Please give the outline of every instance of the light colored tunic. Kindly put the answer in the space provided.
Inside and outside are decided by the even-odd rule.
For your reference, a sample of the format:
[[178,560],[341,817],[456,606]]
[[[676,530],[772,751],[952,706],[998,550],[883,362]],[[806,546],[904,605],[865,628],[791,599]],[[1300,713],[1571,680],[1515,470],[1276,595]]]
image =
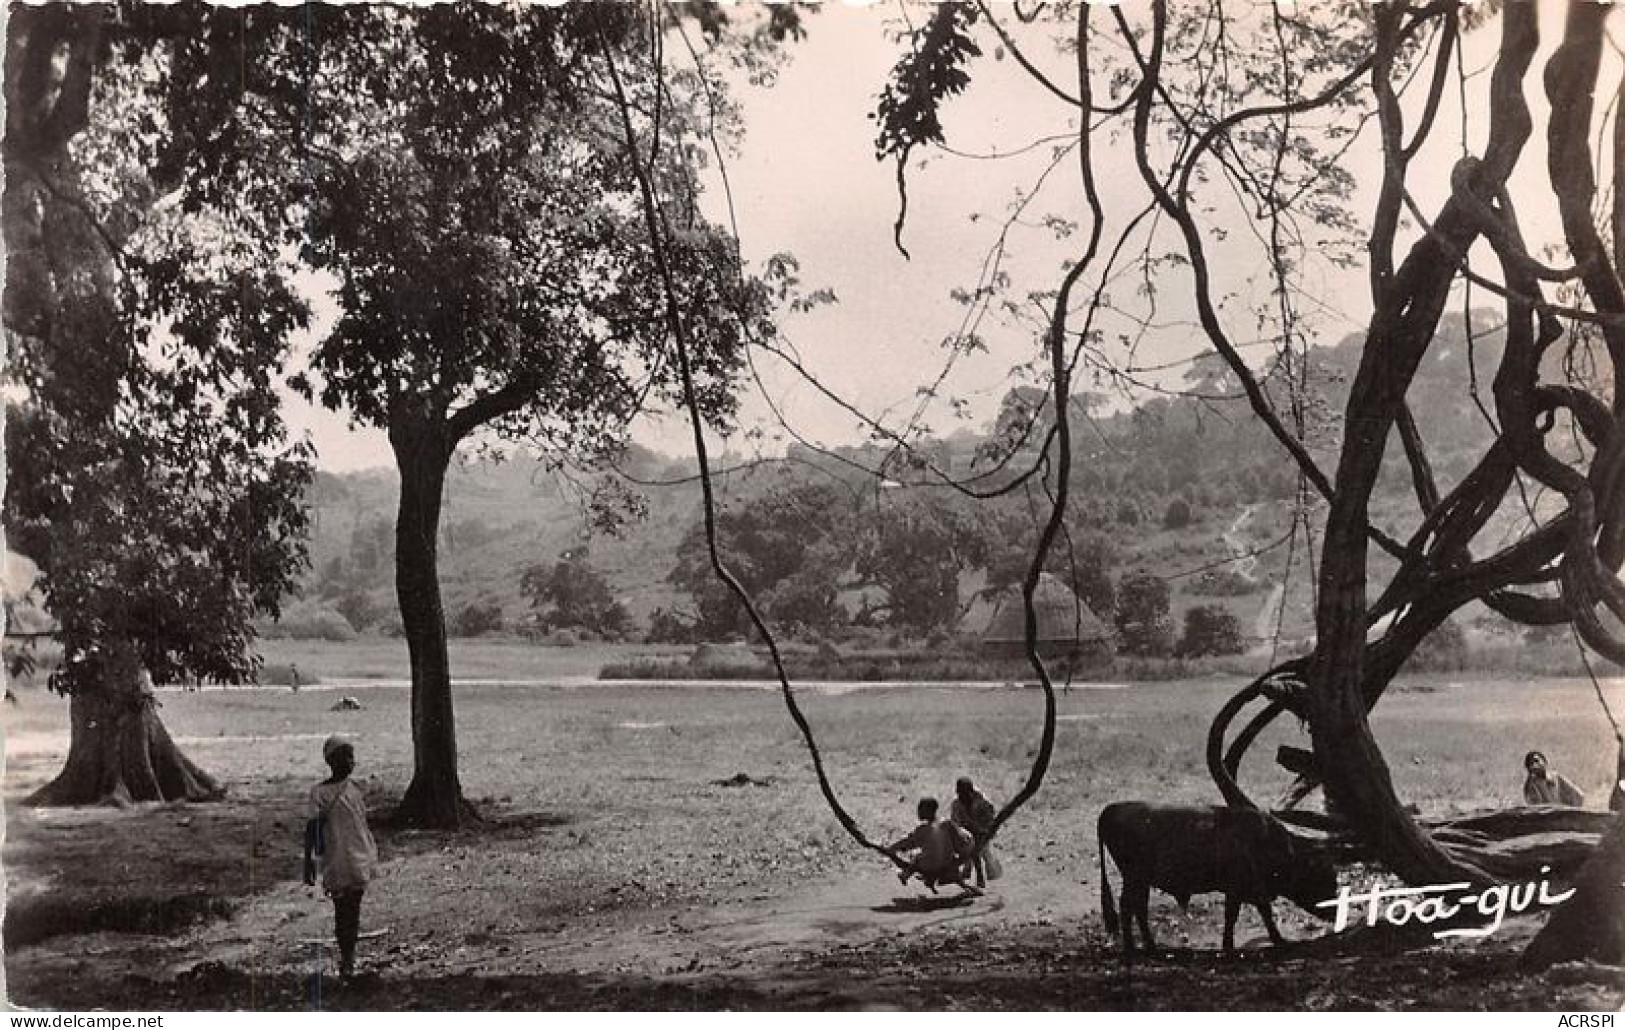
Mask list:
[[1583,793],[1562,775],[1549,773],[1544,777],[1537,777],[1532,774],[1527,777],[1524,787],[1524,793],[1528,804],[1548,804],[1575,807],[1582,807],[1585,801]]
[[324,852],[317,857],[325,889],[329,894],[364,888],[372,876],[377,860],[376,844],[368,826],[364,795],[351,779],[339,782],[318,784],[311,792],[311,816],[325,815]]

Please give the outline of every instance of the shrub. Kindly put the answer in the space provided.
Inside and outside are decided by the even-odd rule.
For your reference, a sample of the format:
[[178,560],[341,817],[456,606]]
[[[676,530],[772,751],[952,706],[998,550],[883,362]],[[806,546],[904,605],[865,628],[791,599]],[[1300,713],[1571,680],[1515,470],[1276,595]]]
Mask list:
[[649,643],[664,643],[687,644],[696,642],[696,633],[693,623],[676,613],[658,606],[650,614],[648,630],[644,639]]
[[473,637],[501,631],[504,624],[502,608],[496,601],[475,601],[466,605],[455,614],[448,628],[450,635],[456,637]]
[[1128,655],[1143,657],[1167,656],[1171,651],[1173,643],[1173,628],[1170,610],[1170,592],[1165,580],[1143,571],[1126,575],[1119,584],[1115,619],[1121,652]]
[[1168,505],[1163,516],[1163,525],[1165,529],[1174,530],[1185,528],[1190,525],[1193,520],[1193,515],[1190,503],[1182,497],[1175,497]]
[[377,622],[381,613],[369,594],[362,591],[352,591],[345,594],[336,601],[333,607],[342,614],[354,629],[362,631]]
[[1421,641],[1411,656],[1408,666],[1411,670],[1429,672],[1450,672],[1462,670],[1467,665],[1468,651],[1465,633],[1456,621],[1447,620]]
[[621,639],[630,630],[630,616],[623,604],[613,597],[608,581],[582,558],[576,557],[555,563],[550,567],[538,564],[529,566],[521,577],[520,590],[531,602],[537,632],[544,632],[551,627],[577,629],[609,639]]
[[1189,588],[1189,593],[1201,596],[1240,596],[1252,593],[1259,589],[1261,583],[1246,574],[1232,569],[1218,568],[1204,571],[1196,577]]
[[270,638],[317,639],[342,642],[353,640],[357,637],[355,629],[340,612],[329,606],[313,604],[300,603],[289,607],[278,621],[267,628],[265,635]]
[[1239,619],[1227,609],[1219,605],[1200,605],[1186,611],[1183,636],[1180,646],[1180,655],[1187,657],[1198,657],[1210,655],[1230,655],[1243,653],[1244,647]]

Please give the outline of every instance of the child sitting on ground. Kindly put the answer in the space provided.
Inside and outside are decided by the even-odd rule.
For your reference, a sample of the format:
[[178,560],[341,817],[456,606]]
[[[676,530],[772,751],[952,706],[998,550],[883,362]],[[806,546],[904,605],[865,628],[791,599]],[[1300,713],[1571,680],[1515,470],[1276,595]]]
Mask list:
[[916,875],[935,894],[938,883],[955,883],[968,894],[982,893],[965,882],[965,857],[971,853],[973,846],[971,835],[951,822],[937,819],[939,806],[936,798],[926,797],[919,801],[916,812],[921,823],[908,835],[891,845],[893,851],[917,851],[915,858],[904,866],[899,874],[899,881],[905,884]]
[[361,901],[377,860],[376,846],[367,824],[365,800],[359,787],[349,778],[355,767],[354,745],[335,734],[323,744],[323,755],[332,773],[328,779],[311,789],[312,815],[305,828],[304,883],[314,887],[319,864],[324,887],[334,904],[336,936],[340,953],[340,976],[348,978],[354,974],[354,959],[359,930]]

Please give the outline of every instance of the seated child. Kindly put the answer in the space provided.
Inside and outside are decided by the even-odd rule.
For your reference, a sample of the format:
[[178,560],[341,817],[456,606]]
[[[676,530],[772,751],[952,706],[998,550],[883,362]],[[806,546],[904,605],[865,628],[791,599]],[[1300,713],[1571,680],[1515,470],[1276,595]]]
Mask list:
[[908,835],[891,845],[892,851],[918,851],[917,855],[899,873],[899,881],[906,884],[915,875],[935,894],[938,883],[955,883],[969,894],[980,894],[978,890],[965,882],[965,859],[974,847],[971,835],[951,822],[937,819],[939,805],[935,798],[921,798],[916,809],[920,824]]

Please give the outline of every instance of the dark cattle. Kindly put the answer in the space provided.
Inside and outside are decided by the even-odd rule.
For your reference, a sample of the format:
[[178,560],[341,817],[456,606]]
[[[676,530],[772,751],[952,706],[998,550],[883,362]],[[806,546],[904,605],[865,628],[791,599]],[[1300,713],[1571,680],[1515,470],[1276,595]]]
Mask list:
[[1335,870],[1324,858],[1305,852],[1277,819],[1255,810],[1218,807],[1179,806],[1137,802],[1118,802],[1105,807],[1098,820],[1103,918],[1109,933],[1119,933],[1119,921],[1106,872],[1105,855],[1110,852],[1123,880],[1121,932],[1126,955],[1134,951],[1132,923],[1137,920],[1147,950],[1154,946],[1148,918],[1149,891],[1153,886],[1173,896],[1183,908],[1194,894],[1221,892],[1225,895],[1224,951],[1232,953],[1236,919],[1242,902],[1256,905],[1272,943],[1284,943],[1271,915],[1273,898],[1284,896],[1318,917],[1325,916],[1313,906],[1336,896],[1338,886]]

